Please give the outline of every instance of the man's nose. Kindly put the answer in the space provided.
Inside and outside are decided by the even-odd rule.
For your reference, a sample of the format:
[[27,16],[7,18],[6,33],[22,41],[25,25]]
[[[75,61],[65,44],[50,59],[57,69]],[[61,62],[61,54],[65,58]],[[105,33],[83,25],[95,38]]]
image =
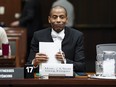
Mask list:
[[61,19],[58,17],[56,21],[59,22],[61,22]]

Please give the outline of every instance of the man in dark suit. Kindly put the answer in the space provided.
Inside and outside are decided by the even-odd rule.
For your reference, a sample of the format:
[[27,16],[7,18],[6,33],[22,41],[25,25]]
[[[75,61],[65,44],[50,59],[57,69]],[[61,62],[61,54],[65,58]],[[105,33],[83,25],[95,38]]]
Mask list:
[[11,23],[11,26],[18,26],[25,27],[27,30],[27,57],[28,57],[30,45],[33,35],[34,32],[42,29],[43,23],[42,23],[41,8],[40,0],[27,0],[24,6],[24,8],[20,18],[18,21],[15,21]]
[[[61,38],[60,39],[62,46],[62,50],[64,54],[65,60],[66,58],[66,63],[68,63],[73,64],[74,68],[75,73],[76,72],[79,72],[80,70],[80,72],[85,70],[85,59],[84,54],[83,37],[83,33],[75,29],[67,27],[65,27],[65,23],[66,24],[68,20],[67,16],[67,12],[65,8],[61,6],[54,6],[56,7],[52,7],[52,10],[51,8],[50,13],[48,17],[48,20],[51,25],[51,28],[46,28],[46,29],[35,32],[31,43],[31,47],[30,54],[28,59],[28,63],[32,63],[35,67],[39,64],[43,62],[49,61],[48,60],[48,58],[46,54],[42,53],[39,52],[39,42],[55,42],[56,37],[57,38]],[[59,61],[64,62],[62,54],[59,52],[57,52],[56,55],[56,59]]]

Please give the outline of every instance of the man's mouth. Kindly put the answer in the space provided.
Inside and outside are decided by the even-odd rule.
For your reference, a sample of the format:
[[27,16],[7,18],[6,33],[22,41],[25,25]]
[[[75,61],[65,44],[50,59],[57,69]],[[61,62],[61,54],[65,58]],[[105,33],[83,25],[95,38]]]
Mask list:
[[54,27],[63,27],[63,24],[53,24]]

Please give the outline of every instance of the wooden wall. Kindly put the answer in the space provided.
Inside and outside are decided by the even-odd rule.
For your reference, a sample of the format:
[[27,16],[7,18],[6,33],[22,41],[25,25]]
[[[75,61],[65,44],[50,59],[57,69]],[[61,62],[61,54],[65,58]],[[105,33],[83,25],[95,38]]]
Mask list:
[[[116,0],[68,0],[74,5],[75,13],[75,25],[87,24],[92,25],[97,25],[95,24],[104,25],[113,25],[111,24],[115,25],[116,23],[116,7],[115,3],[116,5]],[[0,13],[0,22],[4,22],[6,26],[10,26],[8,25],[15,20],[17,20],[17,18],[15,18],[15,14],[18,13],[20,14],[22,10],[22,8],[24,4],[25,3],[21,3],[25,1],[23,0],[0,0],[0,6],[4,6],[5,8],[5,13],[1,15]],[[49,11],[51,7],[53,2],[57,0],[40,0],[42,8],[42,14],[43,22],[44,26],[48,27],[48,22],[47,18],[49,13]]]
[[12,21],[13,23],[13,21],[18,19],[16,17],[15,19],[15,15],[16,13],[20,14],[21,12],[21,0],[0,0],[0,8],[1,6],[4,7],[4,14],[0,14],[0,24],[2,22],[6,25],[4,26],[9,26]]
[[[83,25],[81,24],[94,25],[98,24],[101,25],[113,25],[111,24],[115,25],[116,23],[116,0],[68,0],[74,5],[75,13],[75,25]],[[49,8],[50,9],[53,2],[57,0],[49,0],[48,3],[44,3],[48,1],[46,0],[41,0],[42,9],[42,13],[43,17],[42,16],[44,23],[44,24],[48,24],[47,17],[49,12]]]

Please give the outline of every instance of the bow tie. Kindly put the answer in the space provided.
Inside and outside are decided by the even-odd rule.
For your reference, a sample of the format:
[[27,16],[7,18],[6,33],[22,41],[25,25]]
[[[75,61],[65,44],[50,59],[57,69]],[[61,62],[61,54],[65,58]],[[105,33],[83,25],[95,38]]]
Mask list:
[[59,34],[52,32],[51,34],[52,38],[61,40],[61,42],[64,38],[64,33],[59,33]]

